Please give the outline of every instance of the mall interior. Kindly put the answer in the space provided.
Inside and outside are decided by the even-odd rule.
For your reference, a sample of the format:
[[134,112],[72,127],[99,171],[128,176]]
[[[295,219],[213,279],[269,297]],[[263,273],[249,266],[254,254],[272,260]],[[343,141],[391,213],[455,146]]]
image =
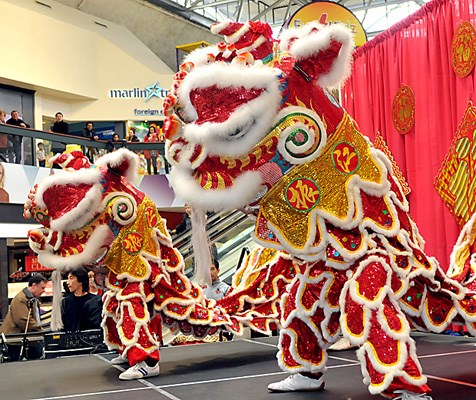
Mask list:
[[[0,399],[109,399],[150,398],[179,400],[198,399],[367,399],[389,394],[378,387],[402,378],[410,361],[418,358],[430,389],[399,397],[393,392],[387,397],[401,399],[476,399],[476,375],[474,369],[476,317],[470,297],[475,294],[476,192],[476,100],[474,67],[476,63],[476,0],[354,1],[311,2],[300,0],[265,1],[243,0],[0,0],[0,34],[5,45],[0,66],[0,327],[10,311],[12,300],[27,288],[30,278],[40,273],[49,280],[39,302],[42,331],[7,334],[0,337]],[[176,167],[169,152],[171,140],[167,131],[167,102],[182,62],[189,54],[234,38],[210,32],[210,25],[230,19],[237,22],[260,21],[269,23],[275,38],[287,29],[316,20],[330,27],[342,21],[354,34],[352,66],[345,83],[325,95],[354,119],[377,154],[385,154],[392,195],[384,195],[384,220],[369,237],[370,247],[380,245],[378,234],[396,227],[386,212],[398,219],[408,221],[389,204],[396,204],[412,216],[407,230],[381,246],[399,250],[388,258],[389,270],[407,257],[424,269],[437,264],[444,282],[436,284],[426,274],[419,295],[425,299],[415,308],[412,303],[419,284],[412,281],[418,272],[405,270],[411,280],[397,290],[394,281],[385,282],[379,293],[391,290],[397,293],[409,313],[409,328],[393,329],[384,311],[373,314],[374,304],[364,311],[362,331],[367,335],[375,321],[386,327],[374,344],[351,335],[356,342],[330,348],[319,362],[300,359],[298,339],[293,339],[287,354],[283,349],[289,325],[279,316],[256,333],[251,322],[258,312],[243,319],[244,330],[197,335],[183,321],[171,327],[164,322],[160,342],[160,374],[149,379],[119,380],[116,375],[128,368],[110,363],[118,353],[105,345],[102,327],[74,333],[52,330],[54,270],[41,264],[28,235],[41,226],[24,211],[31,190],[59,171],[51,160],[55,153],[81,151],[92,163],[125,147],[136,155],[139,162],[134,187],[151,199],[166,224],[174,248],[183,256],[183,279],[195,279],[198,261],[197,240],[192,231],[187,201],[175,193],[171,173]],[[230,297],[245,279],[244,264],[254,262],[264,242],[281,251],[271,240],[261,240],[256,215],[243,208],[215,210],[207,210],[204,224],[210,259],[219,262],[219,279],[230,287]],[[318,372],[326,370],[326,389],[268,390],[272,382],[307,371]],[[312,232],[332,237],[325,258],[335,254],[342,230],[349,229],[354,237],[369,226],[369,216],[357,227],[358,212],[337,232],[319,222]],[[386,377],[376,385],[363,365],[379,360],[383,337],[397,340],[398,361],[382,363],[373,374]],[[307,288],[292,292],[292,280],[281,288],[277,279],[274,285],[287,292],[272,312],[282,313],[290,297],[303,296],[301,307],[306,308]],[[329,325],[334,305],[316,295],[313,308],[292,311],[299,319],[323,309]],[[374,215],[374,199],[382,193],[370,185],[364,201],[358,197],[350,208]],[[315,321],[309,330],[315,333],[320,346],[332,345]],[[435,307],[431,294],[440,290],[452,293]],[[8,345],[21,348],[20,361],[8,360]],[[344,279],[342,263],[334,258],[328,268]],[[322,289],[324,278],[306,277],[299,278]],[[406,370],[410,390],[423,384]],[[59,112],[68,127],[66,133],[56,130]],[[303,369],[288,367],[286,357],[299,359]],[[306,248],[317,245],[307,242],[296,251],[299,264]],[[6,123],[16,111],[25,126]],[[63,273],[60,296],[66,296],[68,275]],[[28,349],[40,345],[41,357],[29,357]],[[283,249],[289,260],[296,248],[291,244]],[[300,226],[297,218],[286,225],[291,231]],[[107,291],[103,281],[95,280],[101,294]],[[397,247],[402,242],[415,242],[415,247]],[[344,185],[349,192],[356,191],[348,179]],[[158,140],[148,141],[151,126]],[[84,132],[90,123],[94,130],[90,137]],[[278,230],[274,238],[286,237],[286,232]],[[366,293],[355,304],[366,305]],[[308,349],[314,349],[312,342],[302,339]],[[371,288],[380,278],[371,275]],[[247,296],[251,309],[258,303]],[[336,329],[345,331],[343,318]],[[385,307],[397,307],[394,298]],[[453,288],[447,277],[459,282]],[[324,129],[333,124],[324,118]],[[326,191],[316,184],[320,195]],[[132,130],[137,140],[130,141]]]

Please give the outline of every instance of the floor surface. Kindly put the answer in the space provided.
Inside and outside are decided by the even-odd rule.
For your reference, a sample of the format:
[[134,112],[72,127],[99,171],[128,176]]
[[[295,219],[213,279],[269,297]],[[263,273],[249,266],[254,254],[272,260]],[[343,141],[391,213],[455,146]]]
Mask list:
[[[277,337],[237,340],[229,342],[201,344],[161,348],[161,374],[157,377],[135,381],[120,381],[117,376],[124,368],[110,365],[108,361],[114,354],[83,355],[50,359],[0,364],[0,400],[42,399],[47,400],[61,399],[136,400],[281,400],[349,400],[378,399],[383,397],[370,395],[362,382],[361,370],[353,350],[330,352],[325,390],[318,392],[269,393],[267,389],[269,383],[283,379],[288,375],[279,369],[275,358]],[[428,334],[418,334],[414,336],[417,343],[417,352],[432,391],[433,400],[467,400],[476,399],[476,339],[470,338]]]

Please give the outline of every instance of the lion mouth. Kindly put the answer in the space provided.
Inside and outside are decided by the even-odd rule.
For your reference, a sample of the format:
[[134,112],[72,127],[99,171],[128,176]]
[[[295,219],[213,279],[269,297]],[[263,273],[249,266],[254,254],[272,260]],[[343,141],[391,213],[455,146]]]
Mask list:
[[34,231],[30,231],[28,235],[30,241],[37,252],[49,252],[61,257],[65,257],[81,253],[83,252],[88,238],[84,231],[73,235],[51,230],[47,228],[43,228]]
[[[109,227],[98,220],[82,229],[71,232],[67,232],[55,231],[48,228],[43,228],[30,231],[28,235],[31,247],[39,254],[47,254],[56,258],[60,258],[64,259],[82,255],[86,252],[87,247],[97,247],[94,251],[89,253],[94,254],[95,260],[104,256],[107,251],[108,246],[108,242],[112,242],[113,237],[109,238],[106,231],[109,231]],[[102,238],[99,238],[98,230],[102,231]]]

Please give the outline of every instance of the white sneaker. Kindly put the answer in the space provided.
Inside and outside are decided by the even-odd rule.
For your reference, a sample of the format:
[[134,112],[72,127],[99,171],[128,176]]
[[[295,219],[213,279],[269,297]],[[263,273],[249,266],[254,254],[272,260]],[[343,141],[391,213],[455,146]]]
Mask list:
[[281,392],[304,391],[316,391],[324,389],[325,384],[322,376],[318,379],[309,378],[298,373],[294,374],[279,382],[275,382],[268,385],[268,390],[275,392]]
[[114,365],[128,364],[128,360],[127,357],[126,357],[121,354],[118,355],[118,356],[110,360],[110,362],[113,366]]
[[419,394],[405,390],[396,390],[392,393],[396,395],[397,396],[392,399],[395,400],[432,400],[432,397],[426,394]]
[[119,379],[124,380],[129,380],[145,378],[156,376],[160,373],[159,363],[152,367],[149,366],[143,361],[131,367],[124,372],[119,375]]

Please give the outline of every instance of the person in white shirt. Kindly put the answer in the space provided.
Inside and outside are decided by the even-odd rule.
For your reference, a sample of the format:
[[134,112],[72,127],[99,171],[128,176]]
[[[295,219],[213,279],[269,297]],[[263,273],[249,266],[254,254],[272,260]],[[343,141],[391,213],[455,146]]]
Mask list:
[[219,277],[219,273],[220,267],[218,260],[213,260],[213,263],[210,268],[210,272],[211,276],[212,284],[211,286],[206,286],[203,288],[204,294],[208,299],[218,300],[225,296],[229,289],[229,285],[224,282],[223,283]]
[[38,149],[37,148],[36,154],[37,160],[40,167],[45,167],[46,165],[46,154],[43,142],[39,142],[37,145]]

